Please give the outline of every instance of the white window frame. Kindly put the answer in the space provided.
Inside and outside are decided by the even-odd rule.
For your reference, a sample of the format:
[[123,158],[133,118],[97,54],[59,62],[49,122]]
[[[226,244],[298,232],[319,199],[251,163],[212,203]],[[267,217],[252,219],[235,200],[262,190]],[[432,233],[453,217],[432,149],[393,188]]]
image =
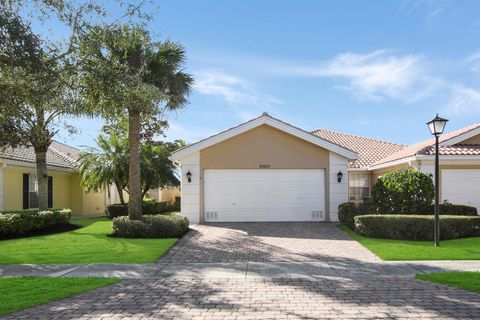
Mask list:
[[[352,188],[366,188],[368,189],[368,193],[367,197],[371,197],[371,176],[370,172],[349,172],[348,189],[348,201],[354,203],[363,203],[365,197],[361,198],[363,199],[351,199],[352,194],[351,189]],[[367,177],[367,181],[366,186],[355,186],[351,185],[354,179],[351,178],[355,175],[364,175]]]
[[[29,197],[28,200],[29,209],[38,209],[38,182],[37,175],[33,173],[29,173],[29,177],[28,196]],[[36,207],[32,207],[31,200],[31,195],[32,193],[36,193],[37,195],[37,205]],[[33,191],[32,188],[32,184],[33,186]]]

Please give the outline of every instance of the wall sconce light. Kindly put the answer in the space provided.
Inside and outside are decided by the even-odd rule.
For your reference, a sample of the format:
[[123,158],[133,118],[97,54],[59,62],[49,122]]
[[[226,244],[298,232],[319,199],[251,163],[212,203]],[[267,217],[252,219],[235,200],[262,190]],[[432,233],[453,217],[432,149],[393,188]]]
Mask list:
[[343,174],[340,170],[337,174],[337,180],[339,184],[342,180]]
[[186,174],[187,179],[188,183],[191,183],[192,174],[189,170]]
[[429,175],[430,179],[433,179],[433,174],[431,172]]

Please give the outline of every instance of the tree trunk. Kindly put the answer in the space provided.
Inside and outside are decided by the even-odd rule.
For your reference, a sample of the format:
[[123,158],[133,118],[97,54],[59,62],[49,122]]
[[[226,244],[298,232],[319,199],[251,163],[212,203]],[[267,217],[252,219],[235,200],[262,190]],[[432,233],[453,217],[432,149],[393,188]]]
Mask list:
[[129,189],[129,207],[128,205],[129,218],[133,220],[140,220],[142,217],[142,194],[141,181],[140,158],[140,112],[136,111],[130,111],[129,114]]
[[39,149],[35,148],[36,162],[37,175],[38,187],[38,206],[39,210],[48,210],[48,176],[46,156],[47,156],[47,151],[43,149]]
[[121,204],[125,204],[123,193],[123,189],[121,188],[119,183],[115,183],[116,189],[117,189],[117,193],[118,193]]

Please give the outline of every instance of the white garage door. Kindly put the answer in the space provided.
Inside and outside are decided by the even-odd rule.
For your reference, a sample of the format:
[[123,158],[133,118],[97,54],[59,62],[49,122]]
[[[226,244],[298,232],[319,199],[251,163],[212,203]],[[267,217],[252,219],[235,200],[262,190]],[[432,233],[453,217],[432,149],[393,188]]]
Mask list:
[[447,200],[452,203],[474,206],[480,211],[480,170],[470,169],[450,169],[446,170],[442,170],[442,177],[441,175],[442,183],[442,200]]
[[205,218],[206,222],[291,221],[320,221],[325,219],[325,174],[323,169],[257,169],[249,170],[239,169],[237,170],[206,170],[204,175],[205,209]]

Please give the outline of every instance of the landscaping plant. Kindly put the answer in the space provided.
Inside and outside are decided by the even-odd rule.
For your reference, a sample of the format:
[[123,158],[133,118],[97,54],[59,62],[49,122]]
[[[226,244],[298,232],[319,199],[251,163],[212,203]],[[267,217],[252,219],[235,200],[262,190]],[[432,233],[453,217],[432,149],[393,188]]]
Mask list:
[[388,214],[419,214],[429,211],[434,197],[434,186],[431,178],[426,174],[414,169],[403,169],[387,173],[378,179],[372,190],[372,196],[373,202],[379,213]]

